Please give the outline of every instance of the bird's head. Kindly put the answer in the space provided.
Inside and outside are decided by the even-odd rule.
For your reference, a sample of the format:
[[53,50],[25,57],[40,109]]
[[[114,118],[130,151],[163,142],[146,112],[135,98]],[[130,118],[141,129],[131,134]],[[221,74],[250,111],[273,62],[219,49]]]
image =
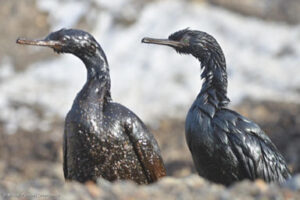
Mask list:
[[142,39],[143,44],[144,43],[149,43],[153,44],[164,45],[172,47],[179,53],[187,54],[191,54],[197,58],[202,61],[202,60],[206,58],[213,53],[216,52],[220,51],[221,49],[219,45],[215,39],[210,35],[204,32],[200,31],[187,29],[183,29],[172,34],[167,38],[169,39],[158,39],[146,37]]
[[71,29],[63,29],[56,31],[49,34],[46,38],[39,40],[17,39],[17,43],[19,44],[28,45],[43,46],[52,48],[55,52],[60,53],[71,53],[79,57],[83,55],[87,56],[91,56],[95,55],[96,51],[100,46],[94,38],[93,36],[86,32],[81,30]]

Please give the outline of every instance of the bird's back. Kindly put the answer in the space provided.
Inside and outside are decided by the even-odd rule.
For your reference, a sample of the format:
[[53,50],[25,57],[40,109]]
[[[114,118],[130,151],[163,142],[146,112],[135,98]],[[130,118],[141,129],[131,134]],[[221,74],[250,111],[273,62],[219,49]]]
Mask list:
[[[291,176],[283,157],[271,140],[257,124],[237,113],[228,109],[223,109],[216,113],[215,121],[215,131],[219,133],[218,136],[223,143],[230,145],[234,153],[237,157],[240,163],[240,167],[245,175],[246,178],[254,180],[254,179],[259,178],[263,179],[268,182],[277,182],[281,183]],[[227,128],[223,128],[227,125],[222,123],[222,122],[228,123]]]
[[66,178],[84,182],[88,180],[96,180],[99,176],[111,181],[118,179],[129,179],[141,184],[155,181],[150,179],[147,174],[147,170],[140,159],[136,147],[136,142],[132,138],[132,133],[127,124],[133,124],[139,139],[145,139],[151,149],[149,153],[155,155],[163,167],[163,165],[158,146],[152,134],[148,132],[145,126],[135,114],[125,107],[119,104],[111,102],[107,102],[102,105],[95,99],[88,97],[85,99],[79,94],[74,102],[73,106],[67,116],[65,126],[64,149],[64,170]]
[[188,145],[192,153],[193,159],[199,174],[213,181],[228,185],[236,181],[244,179],[249,179],[253,180],[259,178],[263,179],[268,182],[283,182],[290,177],[290,174],[283,157],[269,138],[256,124],[235,112],[228,109],[218,109],[212,119],[207,113],[192,107],[187,117],[186,126],[186,134]]

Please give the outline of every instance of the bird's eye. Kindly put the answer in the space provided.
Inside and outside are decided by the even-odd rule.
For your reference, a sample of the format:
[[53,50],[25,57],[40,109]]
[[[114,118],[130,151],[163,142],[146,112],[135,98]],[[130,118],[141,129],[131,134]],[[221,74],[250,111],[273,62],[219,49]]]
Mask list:
[[189,42],[189,39],[187,38],[183,38],[182,42],[186,44],[190,43]]

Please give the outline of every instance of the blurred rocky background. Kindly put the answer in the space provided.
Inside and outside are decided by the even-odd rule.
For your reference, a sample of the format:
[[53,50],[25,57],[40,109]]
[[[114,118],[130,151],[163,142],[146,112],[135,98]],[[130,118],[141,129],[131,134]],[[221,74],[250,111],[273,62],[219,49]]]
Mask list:
[[300,4],[298,0],[288,0],[284,1],[280,0],[247,0],[243,1],[235,0],[206,0],[211,4],[223,7],[242,14],[261,18],[265,20],[273,21],[277,21],[284,22],[290,24],[299,24],[300,20],[300,15],[299,11],[300,7]]
[[[244,1],[230,0],[209,0],[177,1],[163,0],[158,1],[118,0],[113,2],[93,0],[86,1],[66,0],[59,1],[41,0],[0,0],[0,93],[0,198],[5,199],[141,199],[300,199],[300,176],[295,175],[300,172],[300,108],[299,100],[300,92],[300,45],[300,2],[296,0],[248,0]],[[64,117],[85,80],[85,70],[81,62],[71,55],[57,55],[47,49],[17,46],[14,41],[19,37],[41,38],[49,33],[63,27],[71,27],[84,29],[92,33],[101,44],[108,57],[111,67],[113,98],[132,109],[147,123],[160,145],[169,177],[149,186],[138,186],[128,180],[111,183],[100,179],[97,185],[90,183],[84,184],[64,182],[62,168],[62,140]],[[244,181],[227,188],[209,182],[196,175],[188,148],[185,143],[184,128],[185,115],[201,87],[199,64],[190,57],[182,57],[167,49],[139,44],[143,36],[165,37],[176,30],[187,27],[207,31],[217,38],[224,50],[228,65],[229,79],[229,96],[232,100],[231,107],[256,122],[263,128],[285,157],[294,176],[285,186],[268,185],[259,180],[253,183]]]

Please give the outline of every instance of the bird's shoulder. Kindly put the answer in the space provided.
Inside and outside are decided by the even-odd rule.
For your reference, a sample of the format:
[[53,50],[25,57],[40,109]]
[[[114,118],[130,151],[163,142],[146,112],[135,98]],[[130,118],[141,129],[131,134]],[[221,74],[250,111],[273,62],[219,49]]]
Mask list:
[[136,147],[137,148],[141,148],[141,151],[143,151],[151,149],[150,152],[155,152],[155,155],[156,153],[159,158],[160,156],[160,151],[156,140],[145,124],[143,122],[135,113],[126,107],[118,103],[111,103],[112,106],[119,110],[121,110],[123,116],[122,116],[121,120],[123,125],[125,129],[125,131],[131,141]]
[[106,107],[106,113],[109,112],[117,116],[114,118],[116,118],[124,125],[127,130],[127,131],[131,131],[133,128],[139,130],[136,132],[139,132],[141,134],[147,134],[151,135],[153,134],[149,134],[149,132],[146,126],[142,120],[131,110],[125,106],[121,104],[114,102],[109,102],[110,105]]
[[285,163],[284,159],[276,147],[271,140],[265,133],[258,125],[247,118],[243,116],[236,112],[229,109],[220,109],[216,114],[213,120],[214,124],[214,129],[216,137],[222,142],[229,144],[235,149],[236,153],[244,155],[251,159],[256,160],[260,160],[260,155],[264,155],[264,158],[271,161],[277,160],[282,163]]
[[119,103],[115,102],[108,102],[106,106],[105,107],[104,112],[107,113],[114,113],[119,117],[121,117],[121,121],[123,118],[124,120],[133,121],[137,121],[139,123],[143,123],[139,117],[131,110],[125,106]]

